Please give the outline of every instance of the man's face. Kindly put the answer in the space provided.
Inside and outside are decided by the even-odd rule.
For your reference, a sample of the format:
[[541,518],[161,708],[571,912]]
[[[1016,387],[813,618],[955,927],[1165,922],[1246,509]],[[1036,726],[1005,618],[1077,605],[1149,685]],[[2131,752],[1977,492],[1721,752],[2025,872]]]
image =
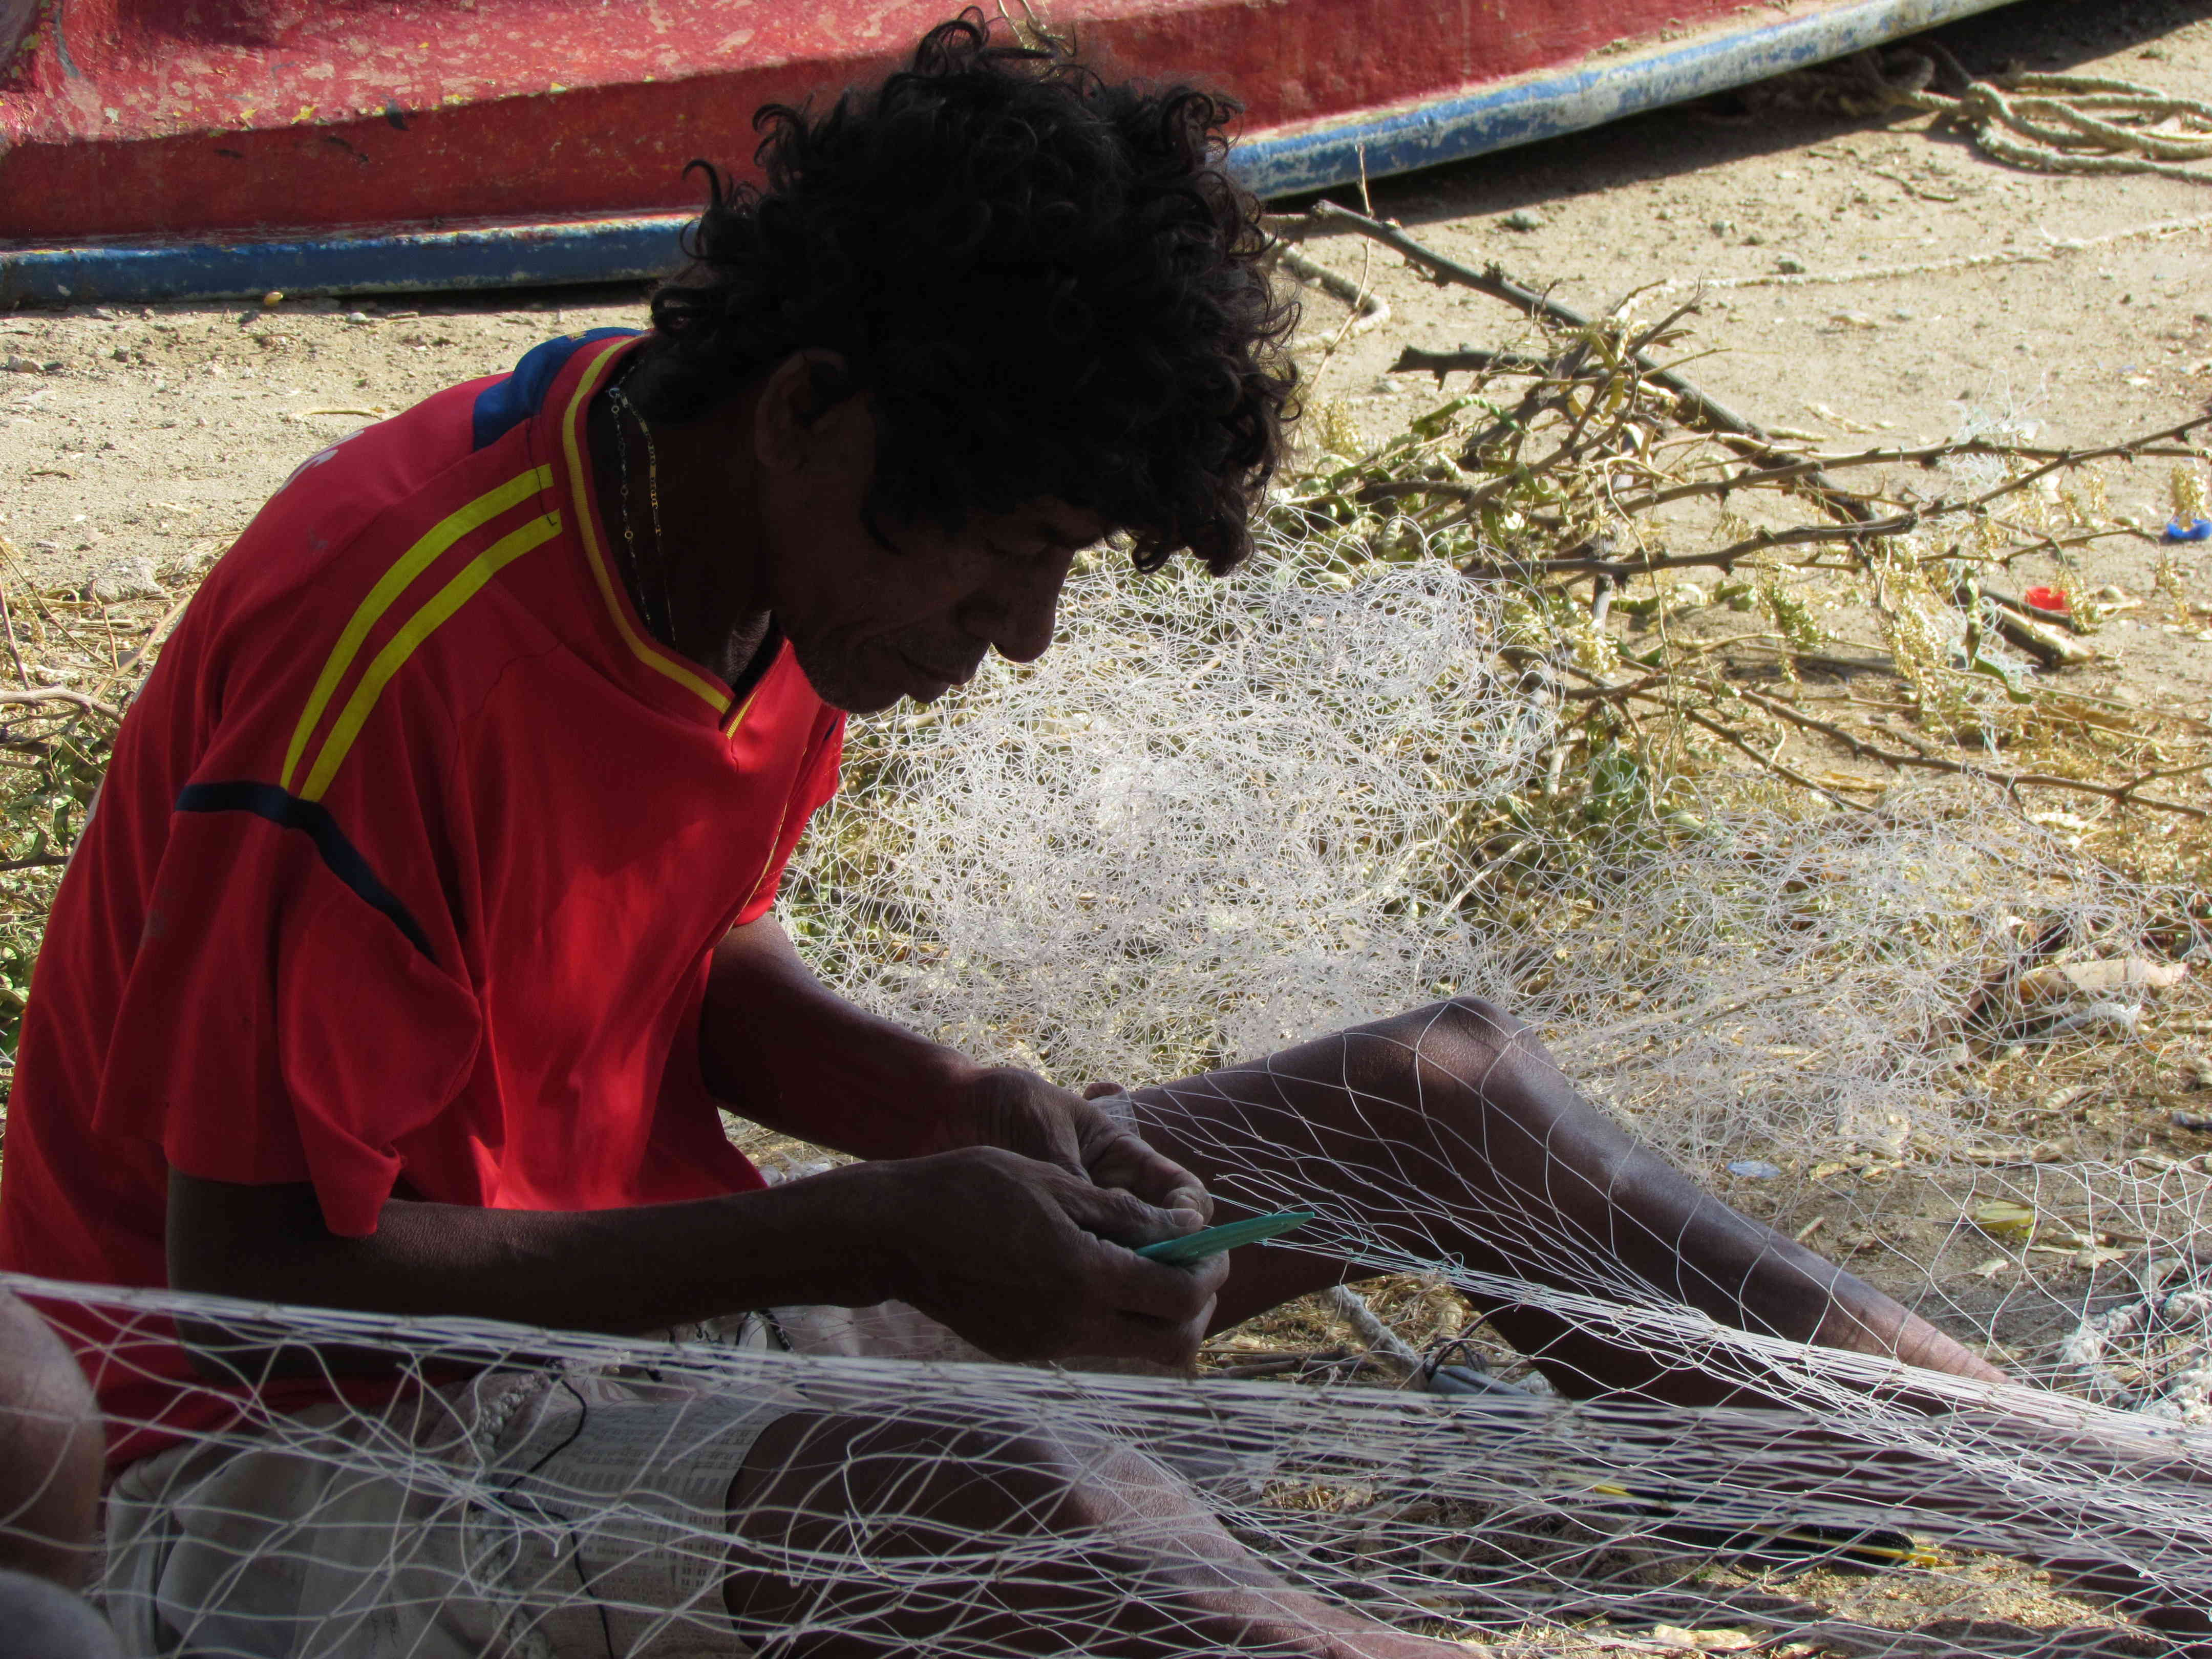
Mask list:
[[957,533],[925,525],[882,526],[889,547],[871,533],[862,514],[874,460],[873,433],[864,400],[855,397],[820,418],[806,464],[774,481],[763,504],[769,601],[805,674],[823,702],[853,714],[879,712],[907,696],[926,704],[971,678],[991,649],[1017,662],[1037,658],[1052,641],[1058,599],[1075,553],[1101,539],[1109,527],[1095,515],[1046,499],[1006,514],[973,516]]

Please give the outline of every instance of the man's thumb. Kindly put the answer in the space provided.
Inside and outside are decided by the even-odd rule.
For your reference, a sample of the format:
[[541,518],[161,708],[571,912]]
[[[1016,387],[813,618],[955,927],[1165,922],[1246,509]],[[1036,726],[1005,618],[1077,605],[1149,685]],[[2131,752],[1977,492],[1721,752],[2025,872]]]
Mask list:
[[1060,1202],[1072,1218],[1086,1231],[1133,1249],[1189,1232],[1189,1212],[1160,1209],[1121,1189],[1101,1188],[1090,1183],[1086,1178],[1083,1184],[1064,1194]]

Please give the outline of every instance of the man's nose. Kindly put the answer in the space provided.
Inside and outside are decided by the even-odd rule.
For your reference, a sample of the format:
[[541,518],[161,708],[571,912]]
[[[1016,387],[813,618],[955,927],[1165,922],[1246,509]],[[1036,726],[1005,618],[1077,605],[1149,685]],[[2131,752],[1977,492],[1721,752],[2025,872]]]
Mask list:
[[963,619],[968,629],[1009,660],[1027,663],[1042,655],[1053,641],[1058,604],[1066,574],[1060,568],[1032,576],[1006,577],[973,598]]

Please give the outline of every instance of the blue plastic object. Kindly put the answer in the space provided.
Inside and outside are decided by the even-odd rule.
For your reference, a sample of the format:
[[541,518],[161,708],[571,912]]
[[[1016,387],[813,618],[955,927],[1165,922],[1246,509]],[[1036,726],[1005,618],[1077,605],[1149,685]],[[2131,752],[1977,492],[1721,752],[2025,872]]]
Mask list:
[[2177,519],[2167,523],[2160,539],[2167,543],[2199,542],[2212,541],[2212,520],[2201,516],[2195,517],[2186,527]]

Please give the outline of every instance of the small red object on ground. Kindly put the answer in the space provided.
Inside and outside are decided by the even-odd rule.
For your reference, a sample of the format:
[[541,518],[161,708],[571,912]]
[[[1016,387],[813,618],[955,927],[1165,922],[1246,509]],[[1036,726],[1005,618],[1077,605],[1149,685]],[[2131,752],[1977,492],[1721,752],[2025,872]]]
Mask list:
[[2066,613],[2071,609],[2063,590],[2048,586],[2035,586],[2027,589],[2024,597],[2027,603],[2036,609]]

